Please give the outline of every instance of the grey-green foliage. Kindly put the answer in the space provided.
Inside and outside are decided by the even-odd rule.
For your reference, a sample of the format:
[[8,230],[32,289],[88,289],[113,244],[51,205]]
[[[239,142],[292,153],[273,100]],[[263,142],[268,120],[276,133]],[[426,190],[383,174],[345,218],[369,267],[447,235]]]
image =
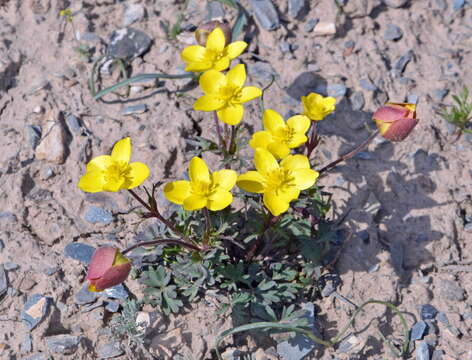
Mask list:
[[472,101],[469,100],[469,91],[467,87],[464,87],[461,93],[457,95],[452,96],[455,104],[451,106],[449,110],[445,109],[439,113],[445,120],[454,125],[458,128],[460,132],[472,133],[472,125],[470,121],[472,118]]
[[136,322],[137,315],[140,310],[141,306],[139,302],[135,299],[131,299],[126,301],[122,305],[122,312],[111,321],[111,329],[114,336],[120,340],[126,339],[128,342],[128,346],[138,345],[142,344],[144,338],[144,334],[137,325]]

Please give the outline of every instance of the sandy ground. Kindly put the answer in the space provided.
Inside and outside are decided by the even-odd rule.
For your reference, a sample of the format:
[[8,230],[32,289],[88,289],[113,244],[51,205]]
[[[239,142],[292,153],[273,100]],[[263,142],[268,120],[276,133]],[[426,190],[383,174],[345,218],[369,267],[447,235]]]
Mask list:
[[[248,82],[262,86],[268,84],[267,71],[277,75],[277,82],[265,94],[266,105],[284,114],[300,111],[299,97],[311,91],[339,92],[337,111],[320,125],[324,140],[317,155],[320,167],[367,137],[366,124],[371,125],[371,112],[388,100],[396,102],[418,99],[419,125],[405,142],[393,144],[377,138],[363,154],[338,167],[321,181],[334,195],[333,220],[348,214],[342,226],[354,234],[346,243],[333,272],[339,275],[341,283],[333,295],[316,300],[318,325],[325,336],[332,336],[346,322],[353,309],[345,299],[357,304],[372,298],[396,303],[406,314],[409,327],[420,320],[420,306],[430,303],[447,318],[449,325],[437,319],[430,321],[428,334],[414,345],[417,349],[425,342],[433,359],[472,360],[472,228],[472,214],[471,181],[472,136],[457,139],[446,122],[435,113],[441,103],[449,104],[465,84],[472,88],[472,4],[453,9],[460,2],[433,0],[403,1],[348,0],[341,9],[331,0],[312,1],[308,11],[295,19],[288,14],[287,1],[276,0],[282,26],[272,32],[252,25],[246,36],[251,45],[241,58],[251,73]],[[184,80],[165,82],[166,91],[158,91],[154,82],[131,90],[134,101],[122,101],[110,94],[103,103],[93,100],[86,86],[92,65],[73,48],[85,44],[94,48],[93,59],[104,53],[111,32],[126,25],[126,8],[134,4],[145,10],[130,27],[144,31],[153,41],[149,51],[129,63],[133,74],[148,72],[182,73],[183,65],[178,55],[192,35],[185,31],[174,41],[169,41],[160,23],[184,16],[183,28],[198,24],[208,16],[205,1],[190,1],[186,10],[181,1],[101,1],[5,0],[0,13],[0,257],[8,286],[0,304],[0,358],[5,359],[46,359],[48,353],[56,358],[97,359],[103,346],[112,341],[107,326],[113,314],[100,305],[86,310],[74,300],[84,282],[86,266],[65,255],[65,247],[75,241],[95,246],[112,243],[124,246],[131,244],[142,223],[130,210],[135,204],[124,193],[87,195],[75,186],[90,157],[109,152],[115,141],[130,135],[133,141],[133,159],[147,163],[152,170],[152,181],[181,176],[189,159],[184,138],[211,131],[211,115],[191,110],[199,88],[178,97],[172,91],[186,85]],[[209,354],[216,333],[231,326],[229,319],[218,319],[211,305],[200,303],[191,311],[161,324],[162,333],[153,340],[154,348],[167,347],[159,353],[162,358],[212,358]],[[348,351],[316,350],[309,359],[391,359],[388,347],[379,339],[377,327],[386,335],[401,338],[399,322],[381,306],[371,306],[355,323],[357,345]],[[25,302],[35,294],[48,297],[49,310],[45,319],[31,332],[22,319]],[[256,353],[256,359],[278,358],[269,347],[244,339],[226,346]],[[111,212],[112,221],[93,224],[85,218],[92,205]],[[81,339],[73,349],[57,353],[50,341],[59,335],[70,335],[70,342]],[[336,34],[318,35],[319,28],[308,32],[312,18],[336,25]],[[260,112],[255,104],[249,106],[245,120],[248,129],[260,129]],[[401,29],[401,39],[387,40],[385,32],[392,23]],[[60,10],[69,6],[73,12],[73,26],[58,15]],[[123,115],[129,105],[147,105],[144,113]],[[117,80],[118,72],[102,76],[108,86]],[[232,22],[237,14],[225,6],[225,17]],[[411,60],[403,67],[397,63],[403,55]],[[128,280],[131,293],[139,286]],[[40,137],[33,126],[41,126]]]

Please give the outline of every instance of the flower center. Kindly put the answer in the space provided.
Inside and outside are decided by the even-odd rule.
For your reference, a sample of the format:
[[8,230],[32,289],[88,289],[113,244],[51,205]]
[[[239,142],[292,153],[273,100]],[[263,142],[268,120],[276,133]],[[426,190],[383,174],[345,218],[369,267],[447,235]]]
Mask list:
[[242,89],[231,84],[227,84],[229,85],[222,86],[220,89],[220,97],[226,101],[228,105],[239,104],[242,102],[240,101]]
[[215,63],[221,59],[222,57],[223,59],[224,54],[223,52],[207,49],[207,50],[206,54],[209,59],[214,63]]
[[269,191],[274,191],[276,192],[283,191],[294,186],[293,184],[294,178],[290,170],[281,168],[272,171],[267,177],[266,188]]
[[130,168],[128,164],[128,163],[120,161],[115,161],[109,166],[108,166],[104,174],[105,181],[109,183],[113,183],[122,182],[124,177],[124,179],[129,178]]
[[292,141],[295,134],[295,130],[292,128],[287,126],[287,127],[284,128],[279,130],[279,132],[274,135],[275,139],[279,142],[285,143],[285,144],[289,145]]
[[212,182],[208,183],[208,182],[199,181],[197,182],[192,182],[191,185],[191,190],[192,194],[198,196],[208,198],[212,193],[216,191],[217,186]]

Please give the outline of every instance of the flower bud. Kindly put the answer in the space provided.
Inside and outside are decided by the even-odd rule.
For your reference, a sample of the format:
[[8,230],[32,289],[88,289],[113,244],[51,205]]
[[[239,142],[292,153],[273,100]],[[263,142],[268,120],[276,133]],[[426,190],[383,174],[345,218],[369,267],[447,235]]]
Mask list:
[[225,23],[215,20],[208,22],[200,25],[195,32],[195,37],[198,44],[202,46],[206,46],[207,39],[209,35],[216,27],[220,27],[223,32],[225,36],[225,42],[227,46],[231,41],[231,29],[229,24]]
[[408,103],[386,103],[383,107],[379,108],[373,115],[373,118],[378,128],[381,135],[385,138],[391,141],[402,141],[407,137],[416,125],[418,121],[416,118],[416,105]]
[[89,280],[89,285],[88,290],[94,292],[101,291],[119,284],[126,280],[131,269],[131,261],[123,255],[121,253],[117,248],[109,246],[97,248],[92,257],[87,274],[87,280]]

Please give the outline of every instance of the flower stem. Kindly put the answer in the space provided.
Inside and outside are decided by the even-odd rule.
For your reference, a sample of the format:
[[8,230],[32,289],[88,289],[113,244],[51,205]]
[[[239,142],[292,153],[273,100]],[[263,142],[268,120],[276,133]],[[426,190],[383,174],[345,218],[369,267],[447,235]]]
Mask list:
[[325,172],[330,170],[336,166],[338,164],[343,161],[347,160],[351,158],[361,151],[365,149],[374,138],[378,135],[379,132],[380,131],[376,130],[362,143],[356,148],[350,152],[341,156],[341,157],[322,168],[319,172],[320,175]]
[[217,134],[219,142],[220,149],[226,151],[226,145],[222,136],[221,130],[219,122],[216,111],[212,114],[214,114],[214,121]]
[[310,159],[311,154],[318,144],[319,143],[319,139],[318,135],[317,128],[318,123],[316,121],[312,121],[314,122],[311,129],[310,136],[310,137],[306,146],[307,152],[307,158]]
[[229,154],[234,155],[236,151],[237,147],[236,140],[237,133],[239,129],[239,125],[235,126],[232,126],[231,129],[231,138],[229,148],[228,150]]
[[255,256],[258,249],[259,249],[266,231],[270,229],[270,227],[277,223],[278,219],[279,221],[279,216],[275,216],[273,215],[269,212],[265,221],[264,226],[260,234],[256,239],[248,252],[246,256],[246,260],[250,260]]
[[203,210],[203,211],[205,218],[205,233],[203,239],[203,245],[205,248],[208,244],[211,230],[212,225],[211,223],[211,219],[209,211],[206,207]]
[[136,248],[140,247],[156,245],[165,244],[172,244],[177,245],[196,251],[201,251],[201,249],[197,246],[193,244],[184,241],[173,239],[159,239],[161,240],[156,240],[138,243],[131,246],[120,252],[124,255],[124,254],[133,250]]

